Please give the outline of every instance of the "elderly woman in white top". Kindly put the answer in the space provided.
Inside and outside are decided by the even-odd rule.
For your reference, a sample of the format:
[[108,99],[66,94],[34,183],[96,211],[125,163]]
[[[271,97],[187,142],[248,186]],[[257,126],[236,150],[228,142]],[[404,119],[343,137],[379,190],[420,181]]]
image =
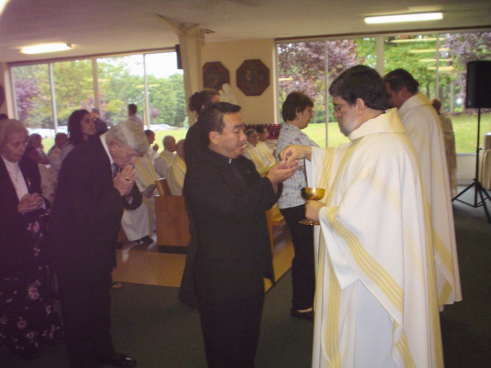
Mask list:
[[47,262],[45,246],[45,210],[50,204],[41,195],[40,176],[37,163],[24,156],[28,134],[27,130],[21,122],[16,120],[4,120],[0,125],[0,289],[0,346],[7,346],[14,353],[26,359],[35,359],[40,356],[39,343],[43,341],[51,341],[58,337],[61,330],[59,315],[55,312],[47,283]]

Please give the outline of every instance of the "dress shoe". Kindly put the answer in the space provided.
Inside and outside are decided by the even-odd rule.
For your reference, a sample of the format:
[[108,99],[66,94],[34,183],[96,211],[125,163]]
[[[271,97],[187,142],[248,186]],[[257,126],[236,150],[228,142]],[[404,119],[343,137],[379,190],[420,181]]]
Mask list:
[[151,237],[147,236],[144,237],[135,241],[136,244],[138,245],[151,244],[153,243],[153,239]]
[[97,360],[98,363],[102,365],[110,365],[116,367],[123,367],[121,368],[130,367],[134,367],[136,364],[136,360],[133,359],[124,354],[116,353],[115,354],[108,356],[103,357],[99,357]]
[[38,348],[33,346],[34,347],[29,347],[25,349],[19,350],[14,350],[13,353],[18,356],[22,357],[24,359],[29,360],[33,360],[37,359],[41,356],[40,352]]
[[291,316],[294,317],[311,321],[313,321],[314,316],[314,312],[313,311],[301,312],[297,310],[293,309],[291,309]]

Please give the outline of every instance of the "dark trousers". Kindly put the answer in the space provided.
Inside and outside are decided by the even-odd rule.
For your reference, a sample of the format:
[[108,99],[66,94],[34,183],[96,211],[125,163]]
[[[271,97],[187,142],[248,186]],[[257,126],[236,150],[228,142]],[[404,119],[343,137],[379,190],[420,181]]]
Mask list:
[[58,278],[60,290],[60,302],[64,325],[66,343],[69,361],[71,368],[96,368],[96,357],[111,355],[115,352],[110,331],[111,325],[110,311],[111,305],[110,295],[111,273],[107,272],[102,278],[90,283],[81,281],[66,275],[58,274]]
[[214,300],[198,297],[198,302],[208,368],[253,368],[259,337],[261,318],[264,299],[264,291],[246,298],[227,300]]
[[292,308],[296,310],[304,310],[312,307],[314,298],[315,288],[314,254],[313,239],[313,226],[299,224],[299,221],[305,219],[305,208],[304,205],[282,209],[279,210],[284,217],[291,234],[295,254],[292,263],[292,287],[293,291],[292,304]]

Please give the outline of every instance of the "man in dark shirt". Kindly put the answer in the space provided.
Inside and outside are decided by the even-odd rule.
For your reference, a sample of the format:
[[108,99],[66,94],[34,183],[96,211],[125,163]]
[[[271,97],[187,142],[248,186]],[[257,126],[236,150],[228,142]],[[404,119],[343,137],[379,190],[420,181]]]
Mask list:
[[264,295],[264,277],[274,281],[271,250],[265,212],[276,202],[281,192],[281,182],[292,176],[298,167],[297,161],[287,168],[283,160],[272,167],[266,177],[260,177],[251,161],[242,156],[246,140],[243,121],[238,112],[241,107],[227,103],[218,103],[209,106],[199,118],[203,134],[208,136],[208,146],[197,164],[188,169],[184,189],[190,219],[196,239],[196,253],[194,265],[195,284],[207,359],[208,367],[239,368],[253,368],[258,340]]
[[102,135],[104,133],[108,131],[107,123],[101,119],[100,118],[100,114],[99,109],[95,108],[92,108],[90,114],[93,121],[94,122],[96,131],[98,135]]

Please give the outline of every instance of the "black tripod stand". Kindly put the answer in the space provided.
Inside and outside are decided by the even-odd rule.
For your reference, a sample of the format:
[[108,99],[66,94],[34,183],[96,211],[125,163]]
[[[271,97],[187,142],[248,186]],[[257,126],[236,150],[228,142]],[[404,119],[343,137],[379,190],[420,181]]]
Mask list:
[[[475,208],[483,206],[487,218],[489,223],[491,223],[491,218],[485,201],[487,199],[491,201],[491,198],[487,191],[485,190],[479,181],[479,169],[480,133],[480,128],[481,108],[478,108],[478,114],[477,137],[476,159],[475,176],[472,183],[461,192],[452,198],[452,202],[456,200],[460,202]],[[470,203],[457,199],[466,192],[473,187],[475,188],[474,197],[474,203]],[[478,202],[478,194],[480,198],[480,202]]]

